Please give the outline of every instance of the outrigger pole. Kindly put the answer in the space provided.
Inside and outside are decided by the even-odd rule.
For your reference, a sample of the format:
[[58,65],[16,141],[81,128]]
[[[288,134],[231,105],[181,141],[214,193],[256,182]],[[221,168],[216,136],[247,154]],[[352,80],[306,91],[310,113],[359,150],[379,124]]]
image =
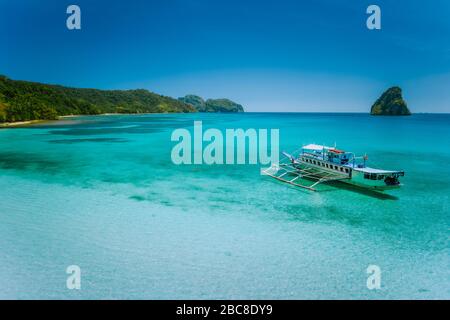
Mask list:
[[[293,182],[300,178],[302,178],[302,175],[294,171],[288,170],[284,168],[273,166],[266,169],[262,170],[263,174],[267,175],[280,181],[299,187],[307,189],[313,191],[317,191],[312,186],[308,186],[300,184]],[[296,176],[292,179],[288,179],[282,178],[287,175],[294,175]],[[276,169],[275,173],[272,173],[268,171],[274,169],[275,169],[276,167]],[[283,172],[279,175],[276,175],[281,171]]]
[[[285,152],[282,152],[291,163],[281,163],[278,165],[272,165],[271,167],[261,170],[262,173],[283,182],[312,191],[317,191],[314,187],[321,183],[349,179],[349,175],[334,173],[316,168],[309,168],[311,167],[302,168],[298,162],[296,162],[295,157]],[[315,182],[309,185],[297,183],[297,179],[305,179],[314,180]],[[291,179],[287,178],[289,176],[295,176]]]

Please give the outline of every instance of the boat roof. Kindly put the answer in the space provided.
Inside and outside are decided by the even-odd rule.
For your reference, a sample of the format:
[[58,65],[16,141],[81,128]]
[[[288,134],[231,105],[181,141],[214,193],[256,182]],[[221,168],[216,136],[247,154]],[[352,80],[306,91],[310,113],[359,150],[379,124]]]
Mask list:
[[309,144],[305,146],[303,146],[303,149],[314,150],[321,151],[325,149],[325,150],[332,149],[334,148],[322,145],[313,144]]
[[345,153],[345,151],[336,149],[335,147],[331,147],[322,145],[313,144],[309,144],[305,146],[303,146],[303,149],[318,151],[328,150],[329,151],[336,153]]
[[399,173],[399,171],[382,170],[380,169],[372,168],[368,167],[358,168],[357,167],[353,168],[352,166],[348,166],[351,167],[353,170],[362,172],[367,173],[382,174],[386,174]]

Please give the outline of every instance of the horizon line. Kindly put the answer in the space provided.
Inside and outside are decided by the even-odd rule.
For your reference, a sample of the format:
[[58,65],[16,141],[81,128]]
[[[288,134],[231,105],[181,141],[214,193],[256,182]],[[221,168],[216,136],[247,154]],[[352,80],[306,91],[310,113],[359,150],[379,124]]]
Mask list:
[[[0,77],[4,77],[7,79],[14,81],[30,82],[31,83],[53,86],[65,87],[71,89],[99,90],[102,91],[126,91],[145,90],[163,97],[168,97],[175,100],[179,98],[159,93],[150,89],[141,87],[132,89],[129,88],[125,89],[124,88],[118,89],[102,89],[96,88],[89,86],[86,87],[82,86],[66,85],[58,84],[50,82],[41,82],[33,80],[19,80],[12,78],[5,74],[0,73]],[[358,111],[244,111],[244,113],[306,113],[321,113],[325,114],[328,113],[351,114],[370,114],[370,112]],[[450,112],[415,112],[411,115],[418,114],[450,114]],[[389,116],[388,114],[384,116]]]

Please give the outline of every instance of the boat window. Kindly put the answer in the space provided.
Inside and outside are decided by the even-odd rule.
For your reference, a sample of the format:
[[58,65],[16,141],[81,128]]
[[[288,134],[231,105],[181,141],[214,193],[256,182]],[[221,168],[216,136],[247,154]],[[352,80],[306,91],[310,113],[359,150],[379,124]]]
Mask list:
[[347,173],[349,173],[349,169],[346,168],[345,171]]
[[334,166],[335,170],[338,170],[338,167],[336,166]]
[[342,167],[341,166],[340,170],[342,173],[344,171]]

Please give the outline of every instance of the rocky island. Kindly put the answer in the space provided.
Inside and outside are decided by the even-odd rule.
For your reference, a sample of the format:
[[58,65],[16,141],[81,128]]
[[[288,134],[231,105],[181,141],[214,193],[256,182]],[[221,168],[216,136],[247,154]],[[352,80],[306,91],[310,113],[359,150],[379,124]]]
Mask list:
[[220,112],[224,113],[237,112],[244,112],[242,105],[236,103],[228,99],[211,99],[205,100],[199,96],[195,95],[187,95],[178,99],[180,101],[189,105],[191,105],[199,112]]
[[371,115],[379,115],[400,116],[411,115],[411,113],[407,106],[407,105],[402,96],[402,91],[400,87],[391,87],[382,94],[380,98],[378,98],[371,108]]

